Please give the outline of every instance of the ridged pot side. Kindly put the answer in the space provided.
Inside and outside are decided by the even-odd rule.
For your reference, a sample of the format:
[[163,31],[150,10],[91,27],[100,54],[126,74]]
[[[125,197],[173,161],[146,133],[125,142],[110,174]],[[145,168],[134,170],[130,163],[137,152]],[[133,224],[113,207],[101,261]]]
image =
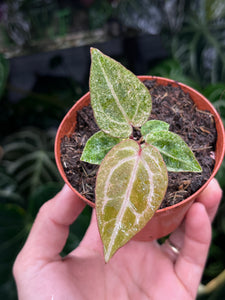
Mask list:
[[[150,80],[156,80],[157,84],[166,85],[170,84],[173,86],[179,86],[185,93],[189,93],[190,96],[195,103],[196,107],[202,110],[207,110],[214,116],[217,133],[217,140],[215,154],[215,163],[214,168],[210,177],[201,188],[189,197],[182,201],[172,206],[157,210],[157,211],[153,217],[148,223],[134,238],[136,240],[148,241],[160,238],[167,235],[176,229],[182,221],[188,209],[196,198],[206,187],[216,174],[223,160],[225,148],[225,137],[223,124],[219,115],[211,103],[201,94],[192,88],[184,84],[165,78],[153,76],[138,76],[141,81]],[[61,154],[60,147],[61,141],[64,136],[71,136],[76,126],[76,121],[77,111],[90,104],[90,94],[89,92],[76,102],[63,119],[58,129],[55,141],[55,157],[57,166],[62,177],[66,184],[83,200],[92,207],[95,207],[95,204],[81,195],[69,182],[64,171],[61,161]]]

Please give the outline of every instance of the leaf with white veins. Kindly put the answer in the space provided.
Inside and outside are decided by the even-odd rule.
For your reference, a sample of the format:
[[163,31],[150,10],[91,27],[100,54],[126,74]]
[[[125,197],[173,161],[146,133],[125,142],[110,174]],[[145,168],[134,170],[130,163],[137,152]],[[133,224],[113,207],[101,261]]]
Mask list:
[[91,103],[96,121],[99,127],[108,134],[115,137],[128,138],[132,133],[132,127],[141,127],[147,120],[150,114],[152,105],[150,93],[143,83],[131,72],[119,63],[111,58],[105,55],[97,49],[93,48],[91,50],[91,57],[92,59],[90,75],[90,87]]
[[117,250],[131,239],[136,233],[142,229],[155,213],[164,197],[168,183],[168,178],[166,166],[158,150],[154,147],[149,145],[144,145],[142,149],[139,144],[133,140],[128,139],[121,142],[110,150],[102,162],[98,172],[96,184],[96,210],[100,234],[103,242],[104,247],[105,261],[107,262]]
[[121,139],[110,136],[102,131],[99,131],[89,138],[86,144],[82,153],[81,160],[92,164],[100,164],[101,162],[104,158],[107,153],[117,144],[121,141]]
[[175,172],[202,172],[202,169],[191,150],[188,146],[180,136],[172,132],[168,131],[162,131],[158,132],[152,132],[146,136],[146,142],[156,147],[160,151],[167,166],[168,171]]

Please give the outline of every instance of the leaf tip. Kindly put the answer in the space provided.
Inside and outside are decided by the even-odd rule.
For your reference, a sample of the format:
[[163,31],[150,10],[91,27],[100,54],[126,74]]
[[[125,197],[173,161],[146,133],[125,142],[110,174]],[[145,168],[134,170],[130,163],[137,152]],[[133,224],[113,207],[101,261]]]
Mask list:
[[193,172],[198,173],[202,173],[203,171],[202,167],[201,166],[195,157],[196,165],[193,171]]
[[104,247],[104,259],[106,264],[109,262],[114,255],[119,249],[120,248],[122,247],[120,246],[113,250],[112,248],[110,252],[110,249]]
[[104,253],[104,258],[106,265],[108,263],[112,256],[107,253]]
[[94,54],[100,53],[102,52],[98,49],[93,47],[90,47],[90,52],[92,57]]

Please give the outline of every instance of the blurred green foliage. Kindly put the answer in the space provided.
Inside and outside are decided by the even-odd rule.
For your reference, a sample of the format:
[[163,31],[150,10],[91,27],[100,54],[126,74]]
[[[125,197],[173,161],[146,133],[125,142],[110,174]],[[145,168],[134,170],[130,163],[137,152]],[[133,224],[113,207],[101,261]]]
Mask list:
[[[12,266],[16,256],[23,245],[26,239],[36,215],[42,204],[54,196],[63,187],[63,182],[59,174],[55,163],[54,154],[54,140],[57,127],[67,111],[74,103],[74,99],[79,99],[84,93],[84,88],[70,77],[42,76],[38,76],[32,90],[28,94],[24,91],[20,91],[21,95],[24,95],[19,102],[11,102],[8,97],[8,93],[14,89],[7,80],[8,72],[8,62],[3,61],[5,67],[0,82],[3,89],[1,100],[1,105],[0,124],[2,129],[0,136],[0,299],[17,299],[15,284],[12,275]],[[65,255],[74,249],[78,244],[85,232],[90,220],[91,209],[87,207],[72,226],[68,240],[61,255]]]
[[[63,183],[58,173],[54,160],[54,139],[57,127],[68,109],[74,103],[72,99],[79,99],[85,89],[68,76],[62,77],[53,76],[37,78],[36,86],[28,93],[16,90],[7,81],[9,70],[8,61],[0,53],[0,102],[1,106],[0,125],[2,129],[0,133],[0,298],[12,300],[17,299],[15,285],[12,277],[11,270],[14,259],[25,241],[37,213],[41,205],[56,194],[61,188]],[[106,1],[95,1],[87,8],[88,22],[84,27],[93,29],[103,27],[111,18],[116,18],[118,23],[129,28],[135,29],[135,32],[159,33],[164,39],[170,58],[158,64],[149,70],[149,74],[167,77],[188,84],[202,93],[211,101],[219,112],[225,125],[225,0],[170,0],[166,1],[134,0]],[[47,6],[43,6],[44,0],[36,0],[30,1],[5,1],[10,5],[6,21],[3,27],[6,40],[17,44],[26,46],[32,36],[39,38],[43,35],[52,38],[57,35],[63,35],[69,32],[72,21],[72,8],[57,6],[56,1],[50,0]],[[225,199],[223,198],[219,211],[213,226],[213,237],[208,260],[203,277],[198,300],[218,300],[225,299],[225,280],[223,275],[225,268]],[[71,227],[69,238],[61,255],[65,255],[78,245],[89,223],[91,210],[88,206]],[[19,93],[23,96],[19,102],[15,103],[9,101],[8,94],[9,90]],[[224,191],[225,183],[223,178],[225,173],[225,163],[223,163],[217,177]],[[59,56],[51,64],[60,64]],[[81,5],[78,9],[85,10]],[[209,284],[214,279],[214,285]]]
[[183,28],[172,41],[172,46],[173,54],[180,62],[185,73],[192,77],[196,82],[204,86],[210,83],[225,82],[225,2],[217,0],[215,1],[197,1],[188,18],[185,18]]
[[9,71],[9,67],[8,62],[1,53],[0,56],[0,100],[5,90],[5,87],[8,76]]

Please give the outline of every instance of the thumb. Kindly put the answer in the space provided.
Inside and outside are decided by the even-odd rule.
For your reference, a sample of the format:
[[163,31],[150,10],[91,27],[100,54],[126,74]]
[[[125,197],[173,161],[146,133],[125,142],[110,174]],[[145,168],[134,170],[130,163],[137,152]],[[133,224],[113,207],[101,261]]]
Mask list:
[[178,277],[183,284],[189,292],[194,297],[202,275],[208,252],[211,239],[211,227],[210,220],[204,205],[201,203],[196,202],[192,206],[188,212],[185,222],[185,232],[183,245],[181,249],[180,253],[175,264],[175,271]]

